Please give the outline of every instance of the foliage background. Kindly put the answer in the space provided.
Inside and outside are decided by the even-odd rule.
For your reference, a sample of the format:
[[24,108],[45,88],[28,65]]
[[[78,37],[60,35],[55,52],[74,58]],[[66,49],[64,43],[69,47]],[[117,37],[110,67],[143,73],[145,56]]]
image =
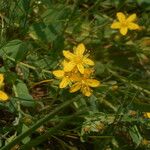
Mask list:
[[[66,150],[87,149],[117,150],[136,149],[150,149],[150,123],[148,118],[145,118],[143,114],[150,111],[150,62],[149,58],[150,54],[150,11],[150,2],[146,0],[64,0],[0,0],[0,72],[5,74],[5,91],[10,95],[10,100],[5,103],[0,103],[0,146],[2,150],[7,149],[30,149],[31,147],[38,150],[49,149],[62,149]],[[69,49],[81,42],[85,44],[90,53],[90,57],[95,61],[96,65],[95,70],[96,78],[102,82],[101,86],[94,90],[93,96],[89,98],[83,96],[78,93],[71,94],[66,90],[60,90],[58,87],[58,81],[54,79],[51,71],[58,68],[63,57],[62,50]],[[141,31],[132,31],[126,36],[121,36],[117,30],[110,29],[110,26],[116,17],[116,13],[120,11],[129,14],[136,13],[138,17],[138,24],[143,27]]]

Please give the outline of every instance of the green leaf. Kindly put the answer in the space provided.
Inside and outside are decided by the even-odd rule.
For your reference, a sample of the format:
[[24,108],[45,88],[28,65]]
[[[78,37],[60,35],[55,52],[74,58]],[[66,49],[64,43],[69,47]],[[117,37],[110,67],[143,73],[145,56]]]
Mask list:
[[7,55],[13,58],[17,61],[20,61],[24,59],[26,54],[28,50],[24,41],[23,43],[21,40],[15,39],[17,40],[13,40],[9,42],[0,50],[0,54],[1,56],[6,54]]
[[49,24],[50,23],[55,23],[53,22],[61,23],[59,22],[58,21],[58,20],[62,20],[63,21],[68,18],[68,15],[69,17],[71,11],[71,7],[65,5],[61,5],[62,4],[58,5],[54,5],[50,8],[45,11],[41,16],[43,18],[44,22]]
[[[29,142],[31,138],[28,136],[27,136],[22,140],[23,144],[25,144]],[[22,133],[26,132],[29,128],[29,127],[24,124],[23,123],[22,129]]]
[[129,133],[133,141],[137,146],[141,143],[143,138],[142,138],[141,134],[140,134],[138,129],[136,125],[135,125],[129,129]]
[[105,65],[98,61],[95,63],[96,73],[96,75],[102,75],[100,74],[104,73],[105,69],[106,69]]
[[19,101],[20,101],[22,105],[32,107],[36,104],[35,103],[32,97],[29,93],[28,89],[25,83],[21,82],[19,82],[16,86],[16,91],[18,95]]
[[150,4],[150,1],[146,0],[136,0],[139,5],[144,4],[142,3]]
[[54,41],[57,37],[57,31],[53,25],[46,25],[43,23],[37,23],[33,24],[30,28],[29,33],[30,37],[31,37],[35,40],[36,40],[40,41],[44,43],[48,43]]

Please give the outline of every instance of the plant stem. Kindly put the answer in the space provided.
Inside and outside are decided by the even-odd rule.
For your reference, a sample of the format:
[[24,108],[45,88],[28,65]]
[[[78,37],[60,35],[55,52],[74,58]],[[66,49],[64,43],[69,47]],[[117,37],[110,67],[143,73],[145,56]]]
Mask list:
[[[22,116],[21,111],[22,113],[20,106],[20,101],[15,102],[17,103],[17,107],[18,117],[17,121],[18,120],[15,124],[16,125],[18,125]],[[13,85],[13,90],[16,98],[17,96],[18,98],[18,95],[17,90],[15,85]]]
[[53,118],[54,115],[64,108],[68,106],[73,102],[79,99],[79,96],[76,97],[71,100],[69,100],[65,102],[56,108],[51,112],[45,116],[45,117],[41,119],[31,127],[31,128],[19,135],[12,141],[5,146],[0,149],[3,150],[10,150],[10,148],[11,148],[15,145],[17,144],[26,137],[33,133],[35,130],[46,122],[48,121],[52,118]]
[[144,92],[149,95],[150,95],[150,91],[139,86],[135,84],[131,83],[131,80],[130,82],[128,81],[123,77],[119,75],[115,72],[110,69],[107,70],[114,76],[120,79],[122,82],[130,84],[130,86],[131,86],[137,90]]
[[52,128],[50,128],[47,132],[42,135],[39,136],[31,141],[30,141],[26,144],[21,147],[21,150],[26,150],[38,145],[43,142],[48,138],[52,136],[52,135],[57,133],[59,130],[61,128],[69,122],[72,120],[70,119],[73,119],[78,113],[75,114],[70,116],[69,116],[56,126]]
[[[18,62],[18,65],[21,65],[25,67],[33,70],[37,70],[37,68],[28,64],[22,62]],[[10,57],[7,55],[6,54],[6,58],[10,60],[11,61],[16,62],[16,60],[15,59]],[[51,73],[51,71],[43,69],[42,68],[42,72],[47,73]]]

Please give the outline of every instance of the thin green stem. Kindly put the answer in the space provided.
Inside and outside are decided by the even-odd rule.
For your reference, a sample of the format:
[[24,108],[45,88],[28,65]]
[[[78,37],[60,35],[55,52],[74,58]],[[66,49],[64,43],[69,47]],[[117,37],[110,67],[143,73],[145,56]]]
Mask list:
[[[21,65],[25,67],[36,71],[37,69],[37,68],[33,66],[22,62],[18,62],[18,65]],[[8,56],[8,55],[4,56],[11,61],[14,62],[15,62],[17,61],[13,58]],[[48,70],[42,69],[42,72],[46,73],[50,73],[52,72]]]
[[102,98],[101,100],[100,98],[100,102],[112,109],[114,112],[117,112],[118,109],[112,104],[108,101],[106,99]]
[[79,96],[76,97],[71,100],[65,102],[56,108],[51,112],[45,116],[45,117],[41,119],[36,123],[29,129],[24,132],[16,137],[16,138],[5,146],[0,149],[2,150],[10,150],[10,148],[11,148],[22,140],[26,137],[32,134],[35,130],[46,122],[48,122],[52,117],[53,119],[53,116],[64,108],[68,106],[75,101],[79,99]]
[[90,136],[87,138],[100,139],[104,139],[113,138],[115,136]]
[[[18,117],[17,121],[18,120],[16,124],[14,125],[18,125],[21,118],[22,117],[20,105],[20,101],[15,102],[17,103],[17,107]],[[15,85],[13,85],[13,90],[16,97],[18,97],[18,95],[17,90]]]
[[1,24],[1,44],[3,42],[3,38],[4,30],[4,18],[2,14],[0,12]]
[[99,95],[99,93],[97,93],[97,96],[96,96],[99,102],[102,103],[110,108],[115,112],[117,112],[118,108],[113,105],[113,104],[106,100],[104,95]]
[[120,79],[122,82],[127,83],[131,86],[137,90],[141,91],[149,95],[150,95],[150,91],[139,86],[133,83],[131,82],[133,81],[128,81],[123,77],[119,75],[114,71],[113,71],[110,69],[107,70],[114,76]]
[[72,120],[70,119],[73,119],[78,113],[75,114],[70,116],[69,116],[56,126],[52,128],[50,128],[47,132],[42,135],[39,136],[31,141],[30,141],[26,144],[21,147],[21,150],[25,150],[30,149],[30,148],[38,145],[46,140],[46,139],[59,132],[59,128],[60,129],[69,122]]
[[75,0],[74,3],[74,5],[72,11],[69,16],[66,22],[65,23],[63,31],[62,30],[62,35],[63,35],[67,28],[70,20],[71,20],[77,8],[79,1],[80,0]]

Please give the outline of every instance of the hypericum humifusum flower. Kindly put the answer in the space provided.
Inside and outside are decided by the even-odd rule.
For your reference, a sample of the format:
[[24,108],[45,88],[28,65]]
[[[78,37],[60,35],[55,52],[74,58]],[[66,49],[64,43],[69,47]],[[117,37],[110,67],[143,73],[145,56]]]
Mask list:
[[4,75],[2,74],[0,74],[0,101],[7,101],[9,97],[8,96],[4,91],[2,91],[4,84]]
[[131,30],[139,30],[140,28],[140,26],[138,24],[134,23],[136,21],[137,17],[135,13],[131,15],[128,17],[126,17],[124,13],[120,12],[118,12],[116,16],[117,16],[118,21],[113,23],[112,22],[111,28],[114,29],[119,29],[121,34],[124,35],[126,35],[128,31],[128,29]]
[[64,88],[68,86],[70,87],[70,92],[73,93],[79,90],[81,91],[83,95],[87,96],[91,96],[92,95],[92,91],[91,87],[98,87],[100,84],[100,82],[92,78],[91,79],[91,75],[94,71],[93,69],[88,66],[94,66],[94,62],[88,58],[88,55],[84,55],[85,49],[85,48],[84,44],[81,43],[75,48],[73,53],[72,53],[69,51],[64,50],[63,53],[65,57],[65,59],[62,63],[61,65],[62,69],[56,70],[55,70],[52,72],[55,77],[61,80],[60,85],[59,83],[59,88]]
[[94,64],[94,63],[90,58],[89,60],[88,55],[83,55],[85,51],[85,47],[83,43],[82,43],[78,45],[75,50],[74,53],[72,53],[69,51],[64,50],[63,52],[63,56],[64,55],[67,60],[68,58],[68,63],[66,63],[64,67],[64,71],[68,72],[72,71],[75,67],[77,67],[80,73],[83,74],[84,72],[85,66],[93,66]]
[[79,90],[81,90],[82,94],[88,97],[92,95],[92,89],[89,87],[97,87],[101,84],[100,83],[98,80],[92,79],[91,80],[90,76],[93,71],[90,70],[92,69],[85,69],[84,72],[84,74],[80,76],[76,82],[72,85],[70,89],[70,93],[73,93]]

